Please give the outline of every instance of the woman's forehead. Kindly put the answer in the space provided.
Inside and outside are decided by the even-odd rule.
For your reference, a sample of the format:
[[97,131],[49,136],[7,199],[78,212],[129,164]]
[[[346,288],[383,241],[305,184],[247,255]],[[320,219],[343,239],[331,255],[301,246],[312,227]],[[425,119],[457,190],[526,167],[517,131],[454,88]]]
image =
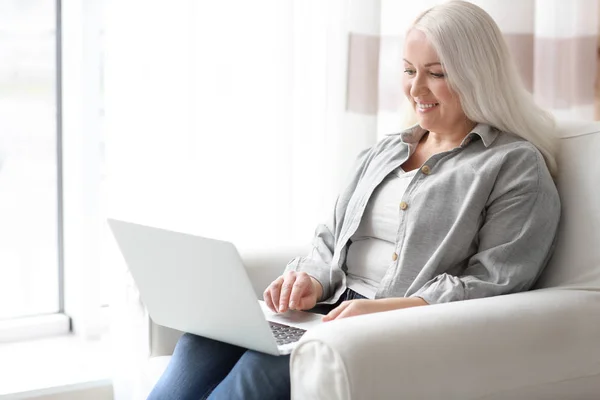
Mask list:
[[422,31],[415,29],[411,29],[407,34],[404,44],[404,60],[414,64],[423,64],[439,63],[439,57],[433,46]]

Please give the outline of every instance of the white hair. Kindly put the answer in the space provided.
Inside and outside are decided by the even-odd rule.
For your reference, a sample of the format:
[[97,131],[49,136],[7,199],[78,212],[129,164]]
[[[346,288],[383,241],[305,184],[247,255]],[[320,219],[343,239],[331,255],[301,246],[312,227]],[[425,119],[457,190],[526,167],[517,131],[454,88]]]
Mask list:
[[533,97],[525,88],[500,30],[489,14],[479,7],[466,1],[453,0],[433,7],[421,14],[415,21],[410,29],[416,29],[423,32],[436,51],[445,70],[448,84],[458,95],[467,118],[474,122],[488,124],[502,131],[513,133],[532,143],[541,153],[551,174],[555,177],[557,172],[556,151],[558,145],[554,118],[551,114],[535,104]]

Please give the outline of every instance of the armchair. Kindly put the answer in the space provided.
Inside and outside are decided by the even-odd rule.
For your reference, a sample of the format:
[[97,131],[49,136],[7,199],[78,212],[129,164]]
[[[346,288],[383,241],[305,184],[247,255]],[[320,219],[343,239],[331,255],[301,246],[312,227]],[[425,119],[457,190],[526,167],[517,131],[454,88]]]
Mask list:
[[[306,333],[291,356],[292,397],[296,399],[509,399],[600,399],[600,123],[561,123],[558,187],[562,202],[562,216],[555,255],[532,291],[522,293],[366,315],[328,323]],[[148,337],[148,360],[144,361],[136,382],[136,398],[144,399],[164,369],[180,333],[154,324],[148,320],[144,334]],[[300,248],[242,255],[259,299],[266,286],[280,274],[288,260],[307,251]]]

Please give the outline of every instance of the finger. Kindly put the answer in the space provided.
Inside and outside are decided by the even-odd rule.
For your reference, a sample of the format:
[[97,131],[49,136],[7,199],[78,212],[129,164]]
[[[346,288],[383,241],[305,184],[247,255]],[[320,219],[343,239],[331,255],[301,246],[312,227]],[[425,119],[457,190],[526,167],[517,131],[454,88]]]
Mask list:
[[312,308],[315,307],[316,303],[316,296],[312,297],[309,294],[309,292],[305,292],[304,296],[300,299],[299,303],[296,304],[296,310],[307,310]]
[[278,312],[279,296],[280,296],[281,286],[283,284],[284,280],[283,276],[281,276],[274,281],[273,281],[269,287],[269,291],[270,293],[273,306],[275,312]]
[[310,285],[312,285],[310,278],[307,274],[298,274],[295,281],[291,291],[289,305],[289,309],[298,309],[301,305],[301,300],[307,293],[310,289]]
[[322,318],[323,323],[324,322],[331,321],[335,319],[349,306],[350,302],[346,301],[344,301],[337,307],[332,310],[326,315]]
[[348,301],[346,306],[334,317],[335,320],[339,320],[345,318],[357,315],[356,312],[356,304],[353,304],[353,301]]
[[270,310],[274,312],[278,312],[277,311],[273,302],[271,294],[270,287],[268,287],[263,293],[263,298],[265,302],[265,303]]
[[281,291],[279,299],[279,304],[278,311],[282,313],[287,311],[288,309],[289,300],[293,285],[294,285],[296,277],[295,274],[290,273],[285,277],[285,281],[281,287]]

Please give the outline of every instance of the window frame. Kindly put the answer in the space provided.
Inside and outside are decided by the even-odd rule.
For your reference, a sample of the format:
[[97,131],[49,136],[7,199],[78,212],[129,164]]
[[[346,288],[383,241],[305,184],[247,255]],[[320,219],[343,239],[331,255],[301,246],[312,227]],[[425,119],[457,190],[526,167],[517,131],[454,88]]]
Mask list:
[[63,217],[62,162],[62,92],[61,88],[62,76],[62,17],[61,12],[62,0],[55,0],[54,10],[55,30],[55,85],[56,117],[55,124],[56,144],[57,208],[56,212],[57,224],[57,263],[58,309],[57,313],[19,316],[0,320],[0,343],[19,341],[67,333],[71,331],[71,318],[64,313],[64,256]]
[[55,0],[55,16],[56,26],[55,54],[56,76],[55,81],[56,115],[57,233],[58,275],[58,313],[18,317],[0,320],[0,343],[28,340],[51,336],[74,334],[89,340],[97,338],[109,331],[108,304],[99,304],[93,295],[100,272],[97,266],[102,245],[99,234],[105,222],[103,217],[102,168],[103,161],[99,148],[103,141],[102,122],[102,55],[98,32],[102,32],[104,0],[93,1],[77,0],[66,2]]

